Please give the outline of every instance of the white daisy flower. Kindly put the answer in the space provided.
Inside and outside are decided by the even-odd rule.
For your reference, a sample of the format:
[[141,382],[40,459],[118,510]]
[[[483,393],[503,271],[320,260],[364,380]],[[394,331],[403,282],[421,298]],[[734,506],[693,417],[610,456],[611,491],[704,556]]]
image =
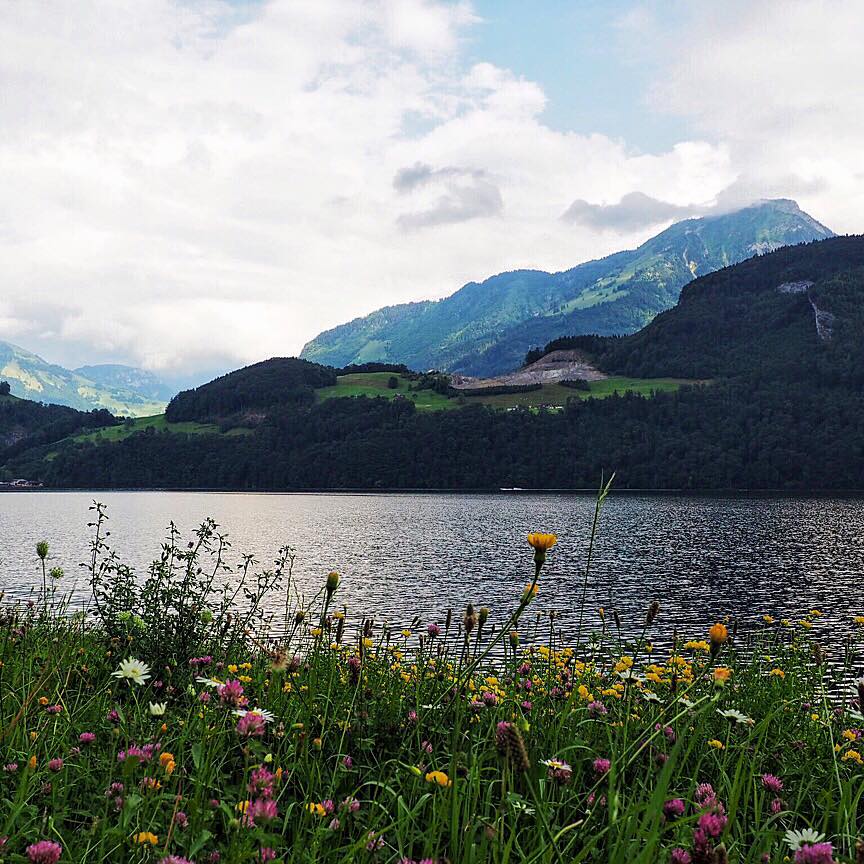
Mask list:
[[808,828],[799,831],[789,830],[785,834],[784,838],[791,851],[797,851],[805,844],[811,845],[819,843],[824,840],[824,834]]
[[275,715],[269,711],[255,707],[251,709],[240,709],[233,711],[234,716],[242,717],[250,713],[258,715],[266,722],[271,722],[275,719]]
[[751,718],[736,709],[718,710],[718,713],[725,718],[738,724],[745,725],[753,725],[755,721]]
[[223,682],[216,679],[198,676],[196,678],[196,682],[210,688],[214,689],[218,689],[219,687],[223,686]]
[[141,685],[145,684],[150,678],[150,666],[135,658],[129,657],[121,662],[119,668],[111,674],[118,679],[126,679],[136,684]]

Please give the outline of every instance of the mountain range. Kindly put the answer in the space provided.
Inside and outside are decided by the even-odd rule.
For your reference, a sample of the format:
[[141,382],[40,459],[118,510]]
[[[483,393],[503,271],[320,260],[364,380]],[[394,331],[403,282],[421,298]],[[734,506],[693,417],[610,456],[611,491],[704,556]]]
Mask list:
[[318,335],[303,347],[301,358],[337,367],[374,361],[402,363],[414,369],[433,369],[479,376],[497,375],[518,368],[528,349],[564,335],[588,334],[613,335],[637,332],[658,314],[674,306],[684,285],[700,276],[779,247],[833,237],[833,232],[801,210],[792,199],[765,200],[735,211],[677,222],[633,250],[619,252],[557,273],[534,270],[520,270],[499,274],[479,283],[471,282],[443,300],[415,302],[386,307]]
[[105,412],[77,413],[0,396],[1,470],[6,479],[23,478],[57,488],[187,488],[248,490],[590,488],[614,471],[618,489],[864,489],[864,342],[864,237],[848,236],[781,248],[705,275],[685,286],[677,304],[631,336],[572,336],[549,343],[547,350],[569,349],[606,376],[604,380],[547,385],[571,393],[558,408],[547,408],[546,384],[498,397],[517,401],[479,403],[457,391],[435,389],[443,376],[415,374],[399,366],[336,369],[293,358],[276,358],[236,371],[173,398],[166,414],[150,420],[119,422]]
[[0,379],[9,382],[12,395],[31,400],[66,406],[83,411],[105,408],[113,414],[136,417],[160,413],[175,391],[153,374],[138,368],[113,364],[84,366],[74,370],[50,363],[37,355],[9,342],[0,341]]

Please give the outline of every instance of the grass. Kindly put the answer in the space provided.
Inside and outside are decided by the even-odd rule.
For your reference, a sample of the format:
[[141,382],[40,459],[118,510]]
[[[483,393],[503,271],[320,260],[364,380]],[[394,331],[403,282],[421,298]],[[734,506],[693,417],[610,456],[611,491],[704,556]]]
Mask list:
[[[582,391],[564,387],[558,383],[544,385],[540,390],[517,393],[482,396],[459,396],[448,398],[431,390],[412,390],[410,380],[402,376],[394,376],[390,373],[374,372],[339,376],[337,385],[317,390],[318,399],[362,396],[392,398],[399,396],[410,399],[419,409],[428,410],[452,409],[472,404],[482,404],[504,409],[519,407],[564,406],[569,398],[604,398],[615,393],[621,394],[630,392],[648,395],[658,391],[671,391],[693,382],[682,379],[663,378],[655,379],[643,379],[616,377],[590,382],[590,391]],[[394,389],[387,387],[390,377],[397,377],[398,387]]]
[[[452,400],[432,390],[410,390],[412,382],[404,377],[385,372],[373,372],[371,373],[358,373],[339,376],[337,385],[318,389],[317,394],[318,401],[332,398],[353,397],[360,396],[394,398],[398,396],[410,399],[418,409],[429,410],[438,410],[458,407]],[[388,388],[388,382],[391,377],[397,377],[398,387],[394,389]]]
[[[136,433],[151,429],[158,432],[167,431],[185,434],[220,434],[219,427],[214,424],[200,423],[192,421],[172,423],[167,421],[164,414],[157,414],[151,416],[136,418],[127,423],[77,435],[69,439],[76,443],[89,442],[115,442],[123,440]],[[225,433],[229,435],[248,434],[253,430],[243,427],[236,427]]]
[[[651,649],[664,634],[663,611],[654,604],[639,621],[621,621],[611,610],[589,611],[577,635],[564,642],[550,617],[536,610],[548,590],[542,563],[512,561],[530,583],[507,610],[467,609],[436,622],[416,620],[403,630],[356,620],[339,603],[339,578],[331,573],[313,598],[303,597],[291,579],[292,552],[281,549],[275,568],[252,577],[249,560],[242,559],[221,590],[213,578],[226,567],[224,539],[208,521],[188,546],[173,532],[143,586],[132,581],[102,540],[105,508],[100,508],[90,572],[95,602],[89,617],[64,617],[53,602],[64,574],[43,574],[43,591],[30,607],[3,609],[0,643],[0,844],[9,861],[42,860],[26,850],[39,841],[60,844],[63,862],[405,862],[608,862],[614,864],[852,861],[863,815],[862,716],[839,687],[842,670],[827,666],[805,626],[753,617],[669,642],[672,650]],[[817,832],[796,851],[783,837],[802,828]],[[278,613],[258,616],[269,591],[278,599]],[[135,658],[141,677],[128,670],[123,658]]]

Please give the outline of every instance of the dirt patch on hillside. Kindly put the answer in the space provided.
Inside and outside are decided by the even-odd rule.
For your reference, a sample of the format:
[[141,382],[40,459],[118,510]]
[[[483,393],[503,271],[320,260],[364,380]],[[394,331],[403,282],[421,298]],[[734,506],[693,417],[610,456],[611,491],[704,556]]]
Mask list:
[[455,389],[489,387],[505,385],[546,384],[560,381],[581,379],[590,381],[606,379],[608,376],[590,364],[584,354],[578,351],[568,350],[552,351],[534,363],[515,372],[490,378],[478,378],[454,374],[451,379],[451,384]]

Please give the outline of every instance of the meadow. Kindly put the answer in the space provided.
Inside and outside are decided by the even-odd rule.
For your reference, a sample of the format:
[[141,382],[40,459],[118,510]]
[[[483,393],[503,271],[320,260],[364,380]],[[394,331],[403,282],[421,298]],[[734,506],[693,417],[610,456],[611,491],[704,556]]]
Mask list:
[[159,862],[163,864],[258,862],[624,862],[821,864],[864,861],[864,715],[864,680],[855,681],[864,634],[864,617],[850,609],[848,647],[842,656],[828,656],[810,633],[821,610],[805,610],[798,621],[774,620],[767,609],[687,635],[665,633],[662,603],[652,603],[638,622],[621,621],[615,610],[581,607],[578,632],[566,641],[542,606],[543,594],[555,590],[544,569],[560,541],[553,534],[533,533],[514,554],[513,604],[509,610],[470,606],[398,629],[355,618],[340,602],[340,575],[323,572],[318,594],[304,597],[292,577],[294,551],[287,546],[264,568],[247,555],[234,562],[228,539],[208,520],[187,543],[173,527],[148,573],[135,575],[110,548],[106,508],[94,503],[92,557],[86,565],[93,597],[86,611],[73,610],[63,598],[64,573],[51,565],[50,542],[37,544],[33,564],[42,570],[41,590],[27,603],[1,607],[0,638],[0,860],[12,862]]

